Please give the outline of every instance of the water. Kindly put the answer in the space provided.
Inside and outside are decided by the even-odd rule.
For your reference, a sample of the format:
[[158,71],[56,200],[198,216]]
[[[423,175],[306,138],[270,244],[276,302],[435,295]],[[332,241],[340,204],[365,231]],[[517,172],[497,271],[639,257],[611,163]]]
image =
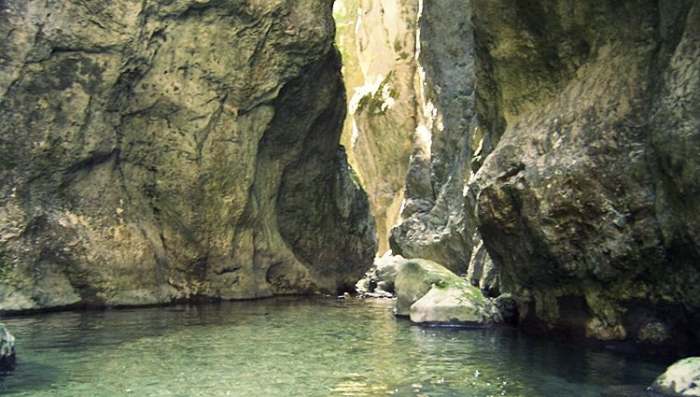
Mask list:
[[0,394],[10,396],[94,397],[105,396],[385,396],[558,396],[599,396],[610,385],[648,384],[664,369],[659,365],[607,352],[525,337],[512,330],[465,330],[426,328],[411,325],[408,321],[395,319],[391,313],[391,301],[370,301],[286,298],[262,301],[88,312],[69,312],[5,319],[6,323],[18,339],[18,366],[13,373],[0,378]]

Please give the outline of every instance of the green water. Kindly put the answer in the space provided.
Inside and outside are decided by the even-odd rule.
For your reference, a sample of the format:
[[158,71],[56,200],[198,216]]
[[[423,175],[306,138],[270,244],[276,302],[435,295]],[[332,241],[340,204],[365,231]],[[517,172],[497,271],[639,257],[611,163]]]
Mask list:
[[90,312],[66,312],[3,320],[18,339],[18,364],[15,372],[0,378],[0,394],[11,396],[93,397],[100,396],[495,396],[598,396],[610,385],[648,384],[663,368],[659,365],[607,352],[525,337],[511,330],[478,330],[422,328],[392,317],[390,301],[346,301],[289,298],[262,301]]

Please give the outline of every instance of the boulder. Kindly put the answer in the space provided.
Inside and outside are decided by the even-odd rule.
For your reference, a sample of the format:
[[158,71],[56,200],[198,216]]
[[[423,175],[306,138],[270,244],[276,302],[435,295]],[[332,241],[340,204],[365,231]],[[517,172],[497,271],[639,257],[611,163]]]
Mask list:
[[690,357],[679,361],[672,365],[660,376],[655,381],[650,388],[650,391],[666,396],[700,396],[700,357]]
[[411,306],[429,292],[434,285],[439,285],[445,287],[452,285],[462,285],[467,283],[465,281],[441,265],[431,261],[423,259],[412,259],[405,262],[401,267],[396,277],[395,286],[397,298],[395,314],[399,316],[409,316]]
[[412,259],[404,262],[399,268],[395,283],[397,299],[395,313],[399,316],[409,316],[411,321],[417,323],[468,324],[489,324],[502,321],[502,317],[494,301],[485,297],[479,289],[469,284],[466,279],[458,276],[440,264],[425,259]]
[[435,285],[421,298],[410,307],[410,318],[413,323],[473,324],[485,325],[501,321],[501,317],[495,305],[483,295],[478,288],[468,285],[466,281],[462,283],[444,286],[439,284]]
[[9,370],[14,368],[15,362],[15,338],[7,329],[3,324],[0,324],[0,371]]

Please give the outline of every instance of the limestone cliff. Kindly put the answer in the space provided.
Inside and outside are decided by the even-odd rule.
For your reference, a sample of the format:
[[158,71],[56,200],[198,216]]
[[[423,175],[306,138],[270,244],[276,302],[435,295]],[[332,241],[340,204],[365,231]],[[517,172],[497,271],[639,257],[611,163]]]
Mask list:
[[70,0],[61,2],[11,0],[0,2],[0,218],[0,310],[33,309],[77,304],[118,305],[159,303],[196,296],[242,298],[343,289],[357,281],[375,253],[374,231],[366,197],[352,174],[339,141],[345,110],[345,96],[335,47],[331,0],[190,0],[158,1],[124,0],[108,2]]
[[402,206],[401,219],[391,231],[391,247],[395,253],[408,257],[426,258],[441,263],[457,273],[466,273],[472,249],[475,224],[466,210],[464,196],[465,185],[471,174],[472,138],[477,132],[475,99],[474,40],[471,25],[471,7],[467,0],[447,0],[438,2],[422,1],[418,18],[418,52],[416,60],[418,69],[417,93],[418,97],[416,138],[406,181],[406,199]]

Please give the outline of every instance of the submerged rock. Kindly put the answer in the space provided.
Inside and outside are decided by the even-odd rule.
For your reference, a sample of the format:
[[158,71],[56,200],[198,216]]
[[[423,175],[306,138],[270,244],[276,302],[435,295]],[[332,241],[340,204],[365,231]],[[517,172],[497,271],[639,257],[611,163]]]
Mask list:
[[15,340],[14,336],[10,334],[6,327],[2,324],[0,324],[0,371],[6,370],[10,370],[14,368],[16,357],[15,344]]
[[660,376],[655,381],[650,388],[650,390],[663,396],[674,397],[679,396],[700,396],[700,357],[691,357],[679,361],[672,365]]

